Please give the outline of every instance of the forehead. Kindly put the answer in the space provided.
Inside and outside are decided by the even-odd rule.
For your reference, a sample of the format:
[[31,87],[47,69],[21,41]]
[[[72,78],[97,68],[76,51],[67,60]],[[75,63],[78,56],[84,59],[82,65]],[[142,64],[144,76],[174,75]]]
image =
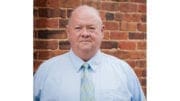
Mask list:
[[95,26],[98,25],[98,21],[95,17],[89,16],[85,16],[87,15],[83,16],[77,16],[72,19],[72,25],[91,25]]
[[75,11],[72,15],[70,20],[71,24],[75,24],[78,25],[76,24],[80,25],[78,24],[85,25],[83,24],[88,25],[96,25],[100,24],[101,19],[100,19],[99,15],[95,12],[91,10],[87,9],[80,9],[82,10]]

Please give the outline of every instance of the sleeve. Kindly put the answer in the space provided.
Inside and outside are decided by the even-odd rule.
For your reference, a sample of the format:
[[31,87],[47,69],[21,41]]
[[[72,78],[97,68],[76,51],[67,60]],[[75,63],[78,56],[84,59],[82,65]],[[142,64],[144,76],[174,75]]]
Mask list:
[[131,101],[146,101],[144,94],[139,81],[135,73],[131,67],[126,63],[124,63],[124,64],[126,68],[125,67],[127,76],[127,82],[128,88],[132,95]]
[[34,80],[33,85],[34,85],[33,90],[33,97],[34,101],[40,101],[41,97],[41,93],[43,88],[43,86],[47,77],[48,70],[47,66],[48,67],[46,63],[44,63],[40,65],[34,76]]

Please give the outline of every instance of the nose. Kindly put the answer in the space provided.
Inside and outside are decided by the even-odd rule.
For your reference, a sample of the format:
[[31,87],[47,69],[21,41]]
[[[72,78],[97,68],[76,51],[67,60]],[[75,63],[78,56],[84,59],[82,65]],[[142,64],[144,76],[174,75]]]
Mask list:
[[89,37],[90,35],[90,34],[87,30],[86,28],[83,28],[81,35],[83,37]]

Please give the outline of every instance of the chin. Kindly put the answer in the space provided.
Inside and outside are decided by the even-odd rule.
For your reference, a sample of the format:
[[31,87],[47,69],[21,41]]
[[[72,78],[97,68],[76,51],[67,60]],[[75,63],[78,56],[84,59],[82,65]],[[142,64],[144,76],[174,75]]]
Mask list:
[[92,48],[86,47],[81,47],[80,50],[84,51],[88,51],[87,52],[92,50]]
[[81,44],[79,45],[79,49],[83,49],[87,50],[92,49],[93,45],[92,47],[92,44],[86,43],[88,44]]

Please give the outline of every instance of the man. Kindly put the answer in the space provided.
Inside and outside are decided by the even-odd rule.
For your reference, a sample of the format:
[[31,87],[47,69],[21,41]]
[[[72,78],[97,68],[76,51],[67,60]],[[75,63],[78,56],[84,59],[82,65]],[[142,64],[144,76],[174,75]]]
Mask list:
[[109,55],[105,54],[100,51],[100,46],[103,39],[103,33],[104,27],[101,19],[98,12],[95,8],[85,5],[76,8],[72,13],[68,23],[66,31],[71,45],[71,50],[65,54],[54,57],[48,60],[41,65],[36,73],[34,77],[34,100],[37,101],[144,101],[145,99],[139,82],[135,74],[129,65],[123,61],[119,59]]

